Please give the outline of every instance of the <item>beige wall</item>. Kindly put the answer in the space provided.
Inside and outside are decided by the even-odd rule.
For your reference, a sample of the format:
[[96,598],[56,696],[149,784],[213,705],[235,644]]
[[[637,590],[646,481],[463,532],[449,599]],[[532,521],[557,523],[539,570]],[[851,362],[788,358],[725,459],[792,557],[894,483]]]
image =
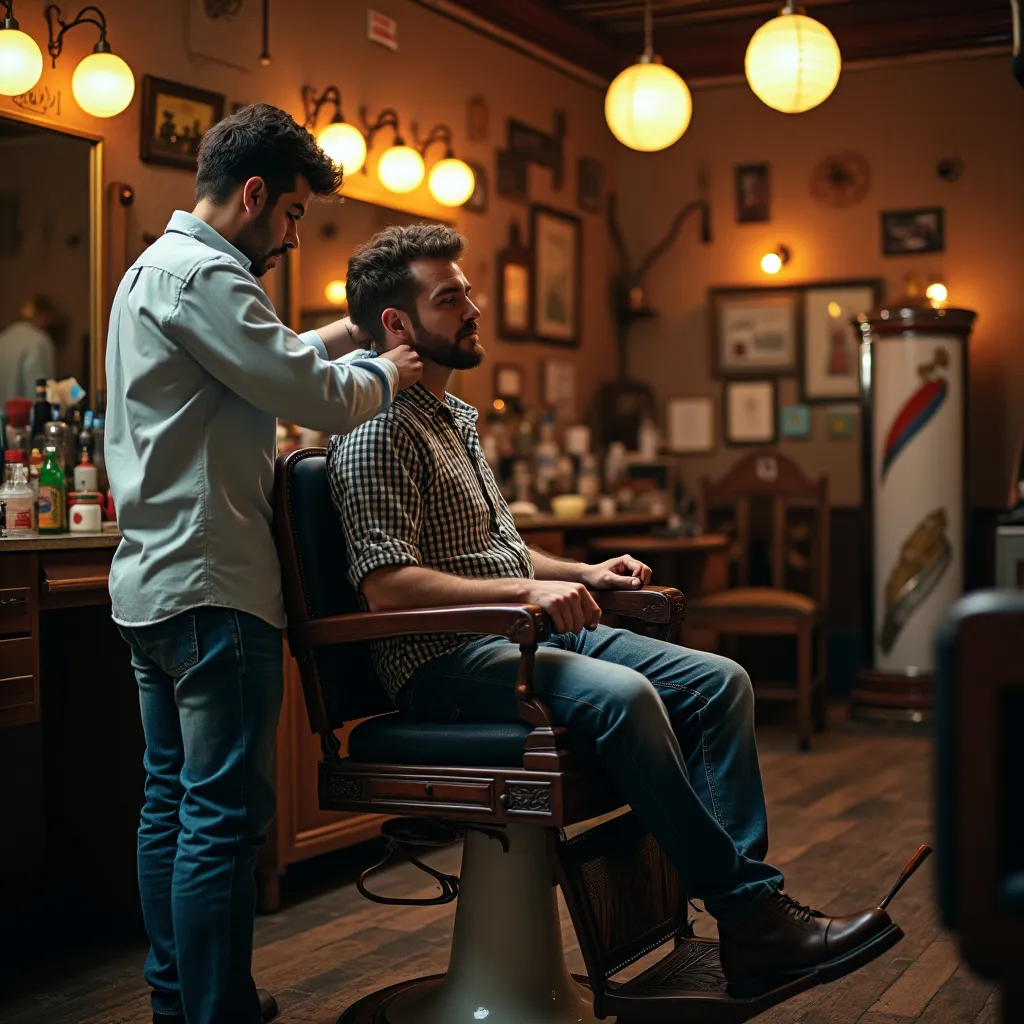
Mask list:
[[[905,273],[942,273],[950,289],[950,304],[968,307],[979,313],[970,347],[971,397],[970,498],[976,505],[1004,504],[1013,452],[1024,428],[1024,300],[1022,287],[1024,223],[1021,174],[1024,158],[1024,91],[1012,81],[1008,55],[845,71],[834,95],[819,108],[798,116],[782,115],[763,106],[744,84],[695,90],[692,125],[677,145],[665,153],[645,155],[620,150],[617,168],[626,236],[635,255],[646,251],[662,236],[676,208],[694,194],[698,167],[707,167],[712,191],[714,243],[702,248],[693,223],[648,277],[648,299],[662,316],[633,327],[630,372],[652,384],[660,399],[671,394],[714,394],[720,407],[721,384],[710,376],[706,302],[709,287],[872,277],[884,277],[889,296],[901,292]],[[850,506],[860,503],[859,441],[824,441],[824,408],[815,409],[815,440],[782,445],[811,474],[829,473],[834,504]],[[936,205],[946,210],[946,253],[937,255],[882,257],[878,211]],[[871,190],[863,202],[848,210],[827,209],[810,196],[808,179],[821,157],[847,149],[859,150],[872,166]],[[733,166],[764,161],[772,165],[771,223],[746,225],[735,224]],[[705,472],[716,476],[743,451],[719,446],[714,455],[682,459],[685,481],[693,488]],[[772,280],[759,270],[759,257],[780,243],[790,246],[793,260]],[[957,183],[942,182],[934,170],[939,159],[959,155],[966,170]],[[782,382],[781,403],[798,401],[796,380]]]
[[[451,124],[458,154],[489,167],[492,198],[485,216],[459,211],[453,218],[470,239],[470,253],[464,264],[479,296],[490,300],[480,332],[491,362],[514,361],[526,364],[527,401],[537,399],[537,360],[545,355],[571,359],[578,367],[578,393],[587,395],[601,377],[613,372],[611,327],[601,300],[610,256],[601,218],[584,212],[584,343],[577,349],[497,342],[494,337],[494,254],[505,245],[510,221],[517,217],[525,234],[528,229],[528,208],[494,196],[495,151],[504,144],[507,118],[511,116],[549,131],[556,106],[567,111],[566,176],[561,191],[553,191],[548,171],[531,167],[530,199],[574,212],[576,156],[585,155],[612,163],[614,143],[604,125],[600,94],[407,0],[383,0],[375,7],[398,19],[400,48],[396,54],[366,40],[366,4],[316,0],[271,5],[271,66],[258,66],[259,35],[243,22],[235,39],[200,34],[185,18],[186,10],[198,10],[198,0],[105,0],[111,46],[134,68],[137,96],[125,113],[105,121],[84,115],[70,95],[70,76],[96,39],[85,27],[70,33],[56,71],[47,62],[39,87],[62,92],[61,113],[47,120],[106,136],[105,179],[130,183],[137,193],[129,224],[138,248],[143,233],[159,234],[173,208],[191,208],[193,177],[189,172],[143,164],[138,160],[142,76],[146,73],[225,93],[228,104],[261,100],[280,105],[302,120],[301,87],[307,82],[321,89],[332,82],[341,88],[346,116],[353,120],[364,103],[373,115],[388,105],[397,108],[406,128],[415,119],[423,133],[439,121]],[[355,174],[349,193],[451,220],[452,212],[433,204],[425,184],[404,200],[382,190],[371,171],[389,139],[386,131],[369,156],[371,175]],[[466,102],[475,92],[484,95],[490,107],[490,137],[485,143],[466,142]],[[20,26],[45,47],[43,0],[18,0]],[[491,369],[461,375],[460,393],[470,401],[481,404],[491,399]],[[244,68],[240,71],[202,56],[189,57],[183,44]],[[0,113],[13,107],[10,99],[0,96]]]

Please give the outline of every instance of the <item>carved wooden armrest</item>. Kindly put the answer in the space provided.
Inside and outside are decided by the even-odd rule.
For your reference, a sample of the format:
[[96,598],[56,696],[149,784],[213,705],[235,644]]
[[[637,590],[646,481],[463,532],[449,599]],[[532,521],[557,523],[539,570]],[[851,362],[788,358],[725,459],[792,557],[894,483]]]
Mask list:
[[499,635],[521,645],[535,645],[550,636],[550,621],[538,605],[504,605],[471,605],[358,613],[327,617],[294,624],[289,627],[289,640],[294,650],[425,633],[458,633]]
[[640,590],[612,590],[591,592],[596,602],[603,611],[656,624],[674,624],[685,618],[685,598],[679,590],[670,587],[648,586]]

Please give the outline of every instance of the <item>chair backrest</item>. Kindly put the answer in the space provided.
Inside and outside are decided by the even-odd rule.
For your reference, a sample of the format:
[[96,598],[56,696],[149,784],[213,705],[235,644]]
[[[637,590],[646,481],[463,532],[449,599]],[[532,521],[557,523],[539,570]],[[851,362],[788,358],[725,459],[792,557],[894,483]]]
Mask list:
[[[809,480],[794,461],[772,448],[759,448],[740,458],[720,480],[713,482],[707,476],[702,479],[701,521],[706,531],[721,532],[725,527],[732,535],[731,561],[736,565],[738,586],[751,586],[752,510],[756,502],[768,503],[772,509],[769,545],[770,579],[772,587],[796,590],[809,594],[824,606],[828,594],[829,548],[829,505],[827,477],[823,476],[815,483]],[[723,523],[720,513],[727,510],[727,525]]]
[[[320,618],[363,611],[358,596],[347,580],[348,560],[343,533],[331,499],[326,466],[326,451],[322,448],[304,448],[278,457],[275,469],[274,496],[274,535],[282,571],[283,595],[288,622],[292,625]],[[291,650],[299,665],[306,705],[312,731],[322,733],[339,727],[343,722],[395,710],[376,678],[369,642],[305,650]]]
[[944,922],[959,938],[963,955],[973,969],[990,978],[1019,985],[1020,954],[1024,946],[1024,762],[1024,666],[1019,644],[1024,634],[1024,592],[987,590],[960,600],[948,614],[936,634],[934,692],[936,724],[936,785],[938,896]]

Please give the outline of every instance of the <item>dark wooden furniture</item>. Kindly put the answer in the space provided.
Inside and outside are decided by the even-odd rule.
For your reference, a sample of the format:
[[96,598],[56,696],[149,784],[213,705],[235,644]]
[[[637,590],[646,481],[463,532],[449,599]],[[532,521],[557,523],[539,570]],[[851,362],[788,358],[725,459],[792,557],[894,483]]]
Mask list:
[[[812,484],[792,460],[771,448],[760,448],[739,459],[720,481],[703,480],[701,517],[705,530],[728,529],[733,541],[731,557],[735,573],[731,585],[713,593],[691,600],[687,623],[716,640],[723,636],[772,635],[794,636],[797,647],[796,686],[755,684],[755,696],[763,700],[796,701],[799,745],[804,751],[810,747],[812,728],[825,729],[827,664],[826,604],[828,582],[829,510],[827,477]],[[752,563],[756,537],[755,520],[760,505],[767,506],[769,527],[765,546],[770,586],[753,586]],[[817,637],[817,668],[814,664],[815,633]]]
[[[549,635],[550,623],[536,605],[480,605],[364,613],[345,576],[346,548],[331,507],[323,450],[305,449],[279,458],[275,477],[275,532],[282,569],[291,648],[298,662],[311,730],[319,736],[318,794],[321,808],[405,816],[386,824],[390,845],[412,859],[414,849],[466,837],[461,878],[430,872],[442,885],[442,895],[426,900],[391,900],[373,895],[364,875],[361,892],[381,902],[436,903],[459,899],[448,973],[389,986],[362,999],[343,1013],[338,1024],[369,1024],[393,1018],[436,1022],[468,1018],[474,1007],[495,1008],[500,1019],[556,1019],[587,1021],[614,1014],[621,1023],[742,1021],[824,979],[815,974],[751,1000],[728,996],[714,943],[693,937],[678,876],[633,813],[619,814],[565,841],[560,829],[618,809],[622,801],[583,738],[553,725],[548,709],[532,690],[535,647]],[[374,677],[368,640],[428,632],[477,633],[503,636],[519,646],[518,723],[426,723],[394,710]],[[669,587],[594,594],[604,609],[663,632],[683,616],[683,595]],[[570,979],[564,963],[551,873],[563,889],[587,967],[587,979]],[[623,967],[674,938],[675,946],[661,961],[622,985],[612,979]],[[348,755],[343,756],[335,729],[363,719],[348,735]],[[894,924],[886,944],[903,935]]]
[[1020,970],[1024,938],[1024,803],[1020,783],[1024,776],[1024,664],[1020,656],[1020,642],[1024,632],[1024,594],[1007,591],[986,591],[961,599],[948,614],[937,635],[934,687],[936,725],[938,893],[945,925],[957,935],[962,955],[974,971],[1002,984],[1002,1022],[1012,1024],[1024,1020],[1024,982]]

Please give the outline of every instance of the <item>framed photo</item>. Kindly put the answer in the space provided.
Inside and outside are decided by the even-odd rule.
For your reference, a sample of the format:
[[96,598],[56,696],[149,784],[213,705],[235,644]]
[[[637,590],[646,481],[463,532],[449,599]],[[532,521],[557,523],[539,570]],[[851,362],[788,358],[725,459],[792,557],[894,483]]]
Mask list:
[[705,453],[712,451],[715,443],[714,420],[714,399],[710,396],[700,396],[688,397],[679,396],[667,398],[665,420],[666,428],[666,447],[671,453],[682,454]]
[[859,332],[852,322],[856,316],[877,306],[882,296],[882,281],[877,279],[808,286],[804,292],[803,327],[803,368],[801,382],[802,401],[810,403],[854,399],[859,396]]
[[541,361],[540,372],[540,391],[543,404],[555,410],[558,418],[564,422],[572,422],[575,416],[576,398],[576,368],[574,363],[567,360],[547,359]]
[[534,264],[533,297],[533,319],[534,335],[537,339],[568,345],[578,345],[580,334],[581,304],[582,228],[580,219],[576,216],[534,204],[531,208],[531,235]]
[[882,251],[884,255],[940,253],[945,250],[944,225],[944,212],[942,208],[927,208],[914,210],[881,212]]
[[770,221],[769,164],[754,164],[736,166],[735,172],[736,216],[737,223],[761,223]]
[[826,436],[829,441],[847,441],[854,438],[858,408],[854,406],[839,406],[826,410]]
[[601,212],[603,183],[603,166],[599,161],[586,157],[579,157],[577,168],[577,202],[579,207],[587,212],[596,213]]
[[508,247],[497,254],[498,333],[500,338],[511,340],[532,339],[532,253],[522,244],[518,224],[514,220],[510,227],[510,235]]
[[501,150],[497,152],[497,195],[510,200],[526,203],[528,196],[528,166],[526,160],[519,155],[510,151]]
[[727,445],[753,445],[774,443],[776,439],[776,381],[726,381],[725,386],[724,417],[724,440]]
[[488,184],[487,169],[482,165],[475,163],[468,163],[475,177],[474,191],[464,204],[464,208],[472,212],[482,214],[486,212],[488,200]]
[[223,117],[225,97],[221,94],[195,88],[191,86],[146,75],[143,80],[142,120],[140,158],[144,162],[166,165],[196,171],[199,143],[204,133]]
[[515,403],[522,397],[524,378],[524,372],[521,366],[514,364],[503,363],[494,365],[494,394],[496,398],[509,402]]
[[808,440],[811,435],[811,406],[804,404],[781,406],[779,414],[779,435],[781,439],[794,440]]
[[712,347],[711,362],[713,374],[720,377],[775,376],[797,373],[800,345],[800,292],[796,289],[769,288],[749,289],[713,289],[710,294]]

